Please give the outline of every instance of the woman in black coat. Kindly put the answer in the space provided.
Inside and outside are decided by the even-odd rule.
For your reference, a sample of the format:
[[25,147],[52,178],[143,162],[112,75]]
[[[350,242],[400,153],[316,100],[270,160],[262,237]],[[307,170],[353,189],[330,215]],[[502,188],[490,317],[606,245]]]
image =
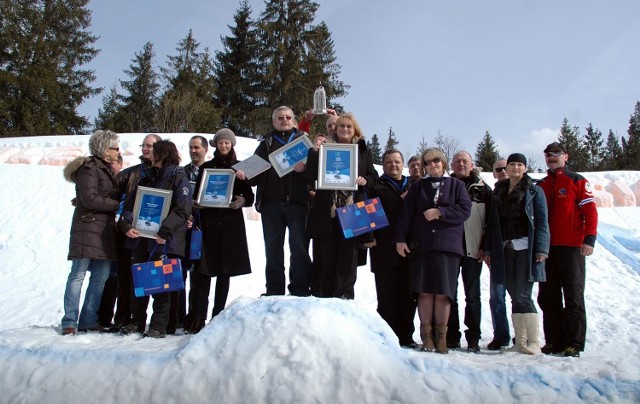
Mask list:
[[[64,298],[64,306],[65,314],[61,322],[63,336],[76,334],[77,330],[84,331],[99,331],[97,311],[99,307],[105,282],[109,275],[112,260],[116,260],[115,241],[115,214],[119,207],[116,189],[116,183],[110,163],[119,157],[118,135],[113,132],[99,130],[92,135],[89,141],[90,157],[82,157],[74,160],[64,168],[64,177],[76,184],[75,208],[71,227],[68,259],[72,261],[72,267],[67,281]],[[91,275],[86,293],[82,311],[78,313],[80,295],[85,274],[87,270],[91,271]]]
[[[164,253],[170,258],[183,258],[186,242],[187,221],[191,215],[192,201],[191,185],[183,168],[179,166],[180,158],[176,145],[168,140],[160,140],[153,145],[152,160],[152,166],[158,168],[158,174],[151,184],[153,188],[163,189],[172,191],[171,201],[168,214],[162,221],[155,238],[151,240],[139,240],[139,231],[132,227],[126,232],[128,238],[125,242],[125,249],[137,243],[137,247],[131,248],[133,257],[135,262],[142,262],[154,260],[159,260]],[[158,338],[165,338],[169,317],[171,291],[153,294],[153,311],[148,330],[143,336]],[[131,310],[132,318],[130,324],[121,330],[123,334],[138,332],[143,332],[146,326],[147,311],[149,296],[133,297],[131,304]],[[120,228],[125,224],[130,227],[132,219],[132,212],[125,206],[121,220]],[[153,251],[153,257],[148,255]]]
[[[215,297],[211,317],[217,316],[225,307],[230,285],[230,277],[251,273],[251,268],[243,213],[241,208],[251,206],[254,201],[254,193],[247,181],[236,178],[233,187],[233,198],[229,208],[200,208],[198,212],[203,233],[202,254],[201,259],[195,263],[190,301],[194,302],[190,309],[185,330],[190,333],[197,333],[204,327],[207,315],[211,278],[216,277]],[[210,144],[216,148],[213,159],[202,164],[200,170],[195,189],[199,189],[205,169],[228,169],[237,163],[234,147],[236,143],[235,134],[229,129],[223,128],[216,133]]]
[[[357,176],[358,191],[326,190],[316,190],[313,204],[308,221],[308,233],[314,240],[314,249],[318,248],[318,254],[322,257],[321,264],[321,285],[323,297],[339,297],[345,299],[354,299],[354,287],[357,276],[357,261],[358,257],[357,242],[364,242],[371,237],[345,239],[338,219],[336,215],[336,209],[364,199],[364,186],[375,186],[378,179],[378,174],[373,165],[373,159],[371,151],[367,147],[362,132],[353,114],[347,113],[339,116],[336,122],[336,133],[331,140],[336,143],[351,144],[357,144],[358,159]],[[318,178],[318,167],[319,151],[315,148],[310,150],[307,165],[307,169],[304,174],[307,181],[311,183]]]

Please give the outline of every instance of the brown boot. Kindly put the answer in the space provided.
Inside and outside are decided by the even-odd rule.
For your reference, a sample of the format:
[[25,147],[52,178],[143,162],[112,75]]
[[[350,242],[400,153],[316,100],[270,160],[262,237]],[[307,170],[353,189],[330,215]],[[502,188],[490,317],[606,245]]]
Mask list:
[[448,352],[446,340],[447,330],[448,329],[447,325],[436,325],[436,346],[435,348],[437,353],[447,354]]
[[424,351],[431,352],[435,349],[434,342],[432,336],[432,324],[420,324],[420,334],[422,342],[421,350]]

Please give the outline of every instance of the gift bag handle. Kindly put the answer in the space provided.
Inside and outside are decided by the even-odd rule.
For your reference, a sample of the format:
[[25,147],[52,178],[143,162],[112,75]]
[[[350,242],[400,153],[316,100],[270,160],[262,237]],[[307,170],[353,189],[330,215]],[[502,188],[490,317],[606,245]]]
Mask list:
[[[154,242],[154,246],[151,252],[147,261],[151,261],[152,258],[159,244],[155,243]],[[167,252],[166,251],[166,244],[167,243],[163,244],[162,256],[166,257]]]

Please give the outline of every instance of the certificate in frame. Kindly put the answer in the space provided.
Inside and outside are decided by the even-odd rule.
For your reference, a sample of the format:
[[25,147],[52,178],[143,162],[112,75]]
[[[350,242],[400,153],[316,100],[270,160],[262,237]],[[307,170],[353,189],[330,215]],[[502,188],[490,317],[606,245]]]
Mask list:
[[155,239],[162,222],[166,217],[169,211],[173,191],[168,190],[139,186],[137,190],[136,197],[134,204],[133,219],[133,228],[139,232],[139,236],[149,238]]
[[231,169],[205,169],[203,173],[201,182],[198,191],[197,202],[200,206],[216,208],[228,208],[232,198],[233,187],[235,180],[235,171]]
[[290,173],[298,162],[303,162],[307,161],[308,151],[313,146],[311,141],[306,134],[305,134],[268,155],[269,159],[272,166],[280,177],[282,177]]
[[329,143],[320,145],[319,154],[318,179],[317,184],[317,189],[336,190],[357,190],[357,173],[358,161],[357,144],[335,144]]

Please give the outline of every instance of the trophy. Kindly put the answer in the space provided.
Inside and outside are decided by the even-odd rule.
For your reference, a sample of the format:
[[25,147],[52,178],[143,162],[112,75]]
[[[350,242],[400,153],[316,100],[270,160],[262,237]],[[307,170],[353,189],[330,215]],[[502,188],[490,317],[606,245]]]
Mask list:
[[314,91],[313,102],[313,114],[326,114],[327,110],[326,101],[326,96],[324,88],[320,86]]

